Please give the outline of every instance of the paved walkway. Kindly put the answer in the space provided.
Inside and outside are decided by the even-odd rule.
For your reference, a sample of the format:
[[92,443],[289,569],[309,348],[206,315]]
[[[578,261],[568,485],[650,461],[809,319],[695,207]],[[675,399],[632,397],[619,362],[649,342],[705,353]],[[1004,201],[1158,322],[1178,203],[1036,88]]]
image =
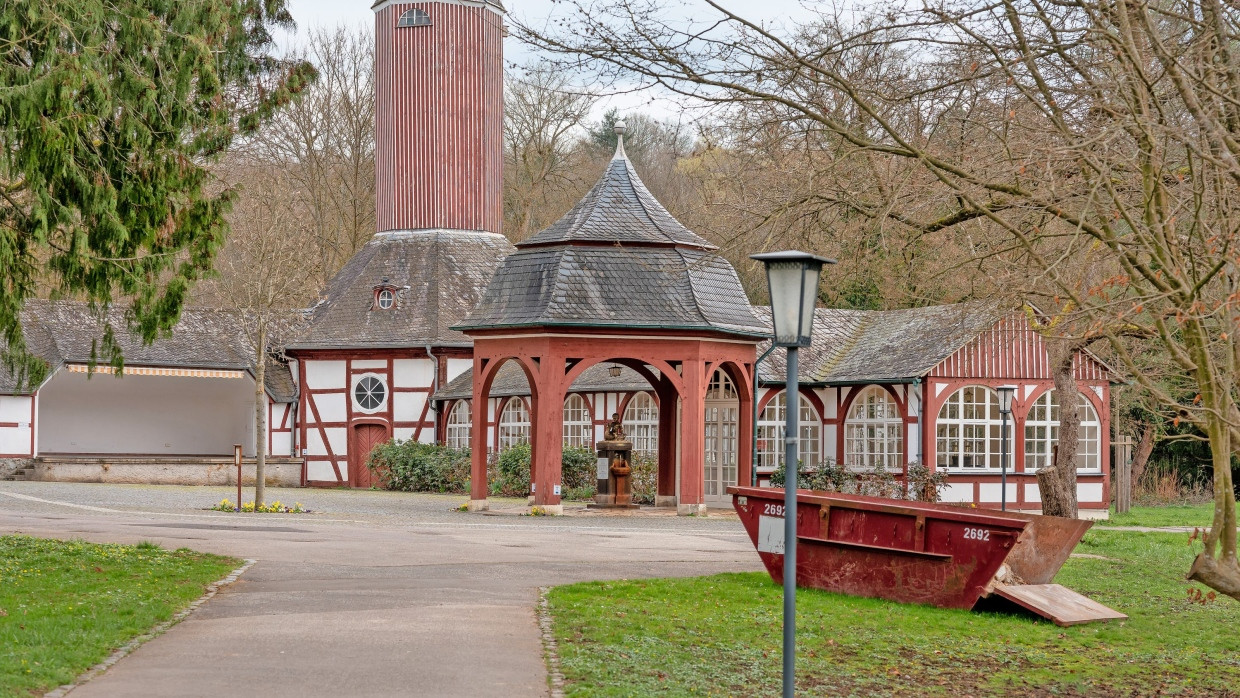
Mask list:
[[101,696],[209,696],[243,692],[277,696],[543,696],[548,692],[535,609],[539,587],[593,579],[697,575],[762,568],[736,518],[727,516],[701,518],[588,516],[542,517],[484,516],[450,511],[465,497],[331,490],[269,490],[268,500],[298,501],[317,513],[301,516],[239,515],[202,511],[225,497],[236,498],[225,488],[2,482],[0,486],[0,532],[129,543],[145,541],[259,560],[240,580],[160,638],[147,643],[102,676],[72,692],[73,698]]

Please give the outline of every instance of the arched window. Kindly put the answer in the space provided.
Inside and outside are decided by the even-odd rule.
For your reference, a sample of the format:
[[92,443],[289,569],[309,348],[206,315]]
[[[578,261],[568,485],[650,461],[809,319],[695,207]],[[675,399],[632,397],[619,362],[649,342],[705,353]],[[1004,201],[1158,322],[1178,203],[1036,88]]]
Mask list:
[[430,26],[432,23],[428,13],[424,9],[414,8],[403,12],[399,17],[397,27],[403,27]]
[[521,443],[527,443],[530,439],[530,414],[521,398],[511,398],[504,404],[499,423],[499,450],[502,451]]
[[383,289],[378,292],[377,301],[378,307],[385,310],[390,309],[393,307],[395,300],[395,293],[389,289]]
[[566,447],[585,448],[593,448],[593,421],[586,402],[582,395],[572,394],[565,401],[563,409],[563,423],[564,435],[563,442]]
[[648,393],[641,392],[634,395],[630,400],[623,415],[622,423],[628,438],[632,441],[634,451],[649,456],[657,456],[658,446],[658,423],[659,417],[658,408],[654,400]]
[[[786,391],[782,391],[769,400],[761,412],[756,426],[757,446],[757,468],[760,473],[773,472],[778,465],[783,462],[786,412]],[[804,395],[799,395],[799,411],[798,415],[799,435],[799,458],[805,466],[817,466],[821,461],[821,419],[809,399]]]
[[705,397],[706,400],[735,400],[739,398],[734,384],[724,371],[720,370],[716,370],[713,375]]
[[967,470],[1000,469],[1000,414],[997,394],[988,388],[980,386],[968,386],[953,393],[941,409],[937,421],[937,466],[954,470]]
[[870,386],[857,396],[850,407],[845,421],[845,464],[856,469],[872,469],[880,465],[888,470],[902,470],[904,425],[897,403],[886,390],[878,386]]
[[471,448],[470,438],[472,426],[470,405],[468,401],[460,400],[450,409],[445,427],[445,446],[454,449],[462,450]]
[[[1025,472],[1032,472],[1049,465],[1052,448],[1058,439],[1060,413],[1057,398],[1052,390],[1041,395],[1030,407],[1025,423]],[[1078,405],[1080,420],[1078,436],[1077,471],[1101,471],[1100,451],[1100,436],[1101,426],[1097,414],[1089,400],[1082,394],[1078,394]]]

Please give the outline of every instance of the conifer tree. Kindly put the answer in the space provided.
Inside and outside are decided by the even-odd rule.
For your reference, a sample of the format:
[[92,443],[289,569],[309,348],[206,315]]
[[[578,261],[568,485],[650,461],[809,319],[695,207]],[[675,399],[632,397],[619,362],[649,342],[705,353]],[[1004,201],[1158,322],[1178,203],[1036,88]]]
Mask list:
[[[116,301],[128,302],[127,322],[148,342],[171,330],[193,283],[209,271],[228,230],[224,218],[234,192],[213,182],[206,168],[238,138],[251,133],[316,76],[310,64],[272,57],[273,29],[293,27],[285,0],[42,0],[0,3],[0,359],[26,381],[37,382],[47,368],[27,348],[20,321],[22,302],[38,293],[83,299],[100,309]],[[121,368],[123,360],[110,327],[96,340],[97,358]]]

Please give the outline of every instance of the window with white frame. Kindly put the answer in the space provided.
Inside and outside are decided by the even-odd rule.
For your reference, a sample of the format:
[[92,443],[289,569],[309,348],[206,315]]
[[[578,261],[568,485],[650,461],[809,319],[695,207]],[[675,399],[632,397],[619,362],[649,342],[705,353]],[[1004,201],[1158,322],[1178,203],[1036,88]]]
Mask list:
[[471,448],[470,440],[472,427],[470,403],[464,400],[459,400],[449,412],[445,427],[445,445],[450,448],[462,450]]
[[716,370],[713,375],[708,387],[705,397],[706,400],[734,400],[739,398],[735,387],[732,381],[724,371],[720,370]]
[[[757,472],[772,472],[783,461],[786,412],[786,391],[782,391],[767,402],[760,415],[756,426],[757,448]],[[799,431],[799,457],[804,466],[817,466],[821,460],[821,419],[806,395],[800,395],[798,419]]]
[[593,421],[585,399],[580,394],[572,394],[566,399],[563,409],[563,442],[565,447],[584,448],[593,448]]
[[633,444],[634,451],[647,456],[656,456],[658,449],[658,426],[659,416],[658,407],[650,394],[644,392],[640,392],[633,395],[625,409],[622,422],[626,435]]
[[[1058,439],[1060,412],[1054,390],[1042,394],[1031,406],[1025,420],[1025,472],[1032,472],[1049,465],[1052,449]],[[1085,395],[1078,393],[1078,406],[1080,421],[1078,436],[1077,469],[1083,472],[1096,472],[1101,470],[1100,449],[1101,425],[1096,411]]]
[[499,450],[503,451],[516,445],[529,442],[531,433],[530,414],[523,401],[519,398],[512,398],[505,402],[500,418],[498,430],[499,444]]
[[998,397],[994,390],[981,386],[969,386],[954,392],[940,410],[937,420],[937,439],[936,444],[937,466],[953,470],[983,470],[1000,468],[1000,433],[1001,427]]
[[845,440],[844,463],[851,468],[868,470],[881,466],[888,470],[902,470],[904,424],[898,405],[887,390],[878,386],[869,386],[855,398],[848,411],[844,429]]

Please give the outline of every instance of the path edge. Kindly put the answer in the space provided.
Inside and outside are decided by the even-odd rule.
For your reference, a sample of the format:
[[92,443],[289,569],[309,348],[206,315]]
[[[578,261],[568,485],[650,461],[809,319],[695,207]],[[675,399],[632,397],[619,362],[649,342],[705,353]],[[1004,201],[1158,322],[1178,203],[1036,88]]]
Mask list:
[[159,636],[189,616],[203,604],[212,598],[222,589],[236,582],[238,578],[258,561],[254,559],[244,559],[244,563],[223,578],[209,585],[201,596],[171,618],[158,624],[152,629],[128,642],[99,663],[88,669],[77,677],[73,683],[60,686],[44,694],[44,698],[61,698],[80,686],[99,676],[125,657],[147,642]]
[[551,698],[564,698],[564,690],[565,680],[560,668],[560,662],[558,654],[558,647],[552,629],[552,625],[548,595],[551,587],[539,587],[539,603],[537,609],[538,620],[541,632],[545,663],[548,671],[548,684]]

